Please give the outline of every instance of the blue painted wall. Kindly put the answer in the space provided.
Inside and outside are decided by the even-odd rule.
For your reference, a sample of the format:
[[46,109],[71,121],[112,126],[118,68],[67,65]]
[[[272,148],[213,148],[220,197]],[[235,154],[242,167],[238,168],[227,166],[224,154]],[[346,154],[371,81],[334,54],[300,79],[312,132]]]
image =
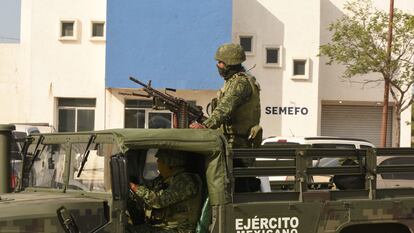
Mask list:
[[108,0],[107,10],[106,87],[138,87],[127,78],[131,76],[144,81],[153,80],[153,87],[168,87],[180,89],[217,89],[222,85],[223,81],[218,74],[215,64],[214,56],[216,49],[220,44],[231,41],[232,0]]
[[0,43],[20,43],[20,29],[21,7],[21,0],[1,0],[0,3]]

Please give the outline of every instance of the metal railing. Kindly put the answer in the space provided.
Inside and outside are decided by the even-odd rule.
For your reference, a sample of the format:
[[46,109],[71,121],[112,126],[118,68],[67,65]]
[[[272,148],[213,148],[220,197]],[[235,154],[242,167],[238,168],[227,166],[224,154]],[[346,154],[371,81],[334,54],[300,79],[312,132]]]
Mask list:
[[[233,177],[240,177],[280,176],[294,176],[294,192],[299,192],[299,201],[304,201],[304,195],[313,183],[311,177],[317,175],[360,175],[365,178],[365,186],[364,190],[369,199],[377,199],[377,175],[385,173],[395,173],[414,172],[414,164],[394,165],[377,165],[377,157],[382,156],[414,156],[414,148],[383,148],[361,149],[330,149],[302,148],[269,148],[247,149],[233,149],[233,159],[255,158],[256,159],[268,159],[260,162],[260,166],[248,167],[237,167],[233,168]],[[350,159],[355,162],[351,165],[341,165],[333,167],[314,167],[311,162],[323,158],[333,158]]]

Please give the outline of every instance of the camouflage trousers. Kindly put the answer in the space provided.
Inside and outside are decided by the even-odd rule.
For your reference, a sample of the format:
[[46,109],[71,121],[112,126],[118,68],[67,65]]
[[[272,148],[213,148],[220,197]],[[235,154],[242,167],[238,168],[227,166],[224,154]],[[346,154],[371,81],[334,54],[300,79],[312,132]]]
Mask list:
[[129,233],[193,233],[195,232],[191,230],[173,229],[167,229],[160,227],[154,226],[147,224],[143,224],[141,225],[128,225],[126,229],[126,232]]

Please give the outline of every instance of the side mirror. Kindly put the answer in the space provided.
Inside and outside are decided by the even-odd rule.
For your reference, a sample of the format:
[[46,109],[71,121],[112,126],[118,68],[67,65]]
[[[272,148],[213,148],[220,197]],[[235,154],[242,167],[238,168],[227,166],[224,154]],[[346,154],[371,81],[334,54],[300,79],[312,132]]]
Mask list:
[[128,185],[127,170],[126,159],[122,156],[116,155],[111,158],[110,164],[111,172],[112,189],[113,199],[116,200],[125,200],[128,196],[129,189]]

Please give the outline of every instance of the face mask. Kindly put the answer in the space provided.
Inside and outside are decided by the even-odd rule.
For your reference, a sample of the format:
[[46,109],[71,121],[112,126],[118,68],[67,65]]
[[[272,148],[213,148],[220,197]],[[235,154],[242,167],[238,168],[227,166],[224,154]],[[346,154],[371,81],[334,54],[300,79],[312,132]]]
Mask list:
[[225,79],[228,77],[229,71],[228,67],[226,65],[224,68],[220,68],[217,64],[217,68],[220,75],[221,76]]

